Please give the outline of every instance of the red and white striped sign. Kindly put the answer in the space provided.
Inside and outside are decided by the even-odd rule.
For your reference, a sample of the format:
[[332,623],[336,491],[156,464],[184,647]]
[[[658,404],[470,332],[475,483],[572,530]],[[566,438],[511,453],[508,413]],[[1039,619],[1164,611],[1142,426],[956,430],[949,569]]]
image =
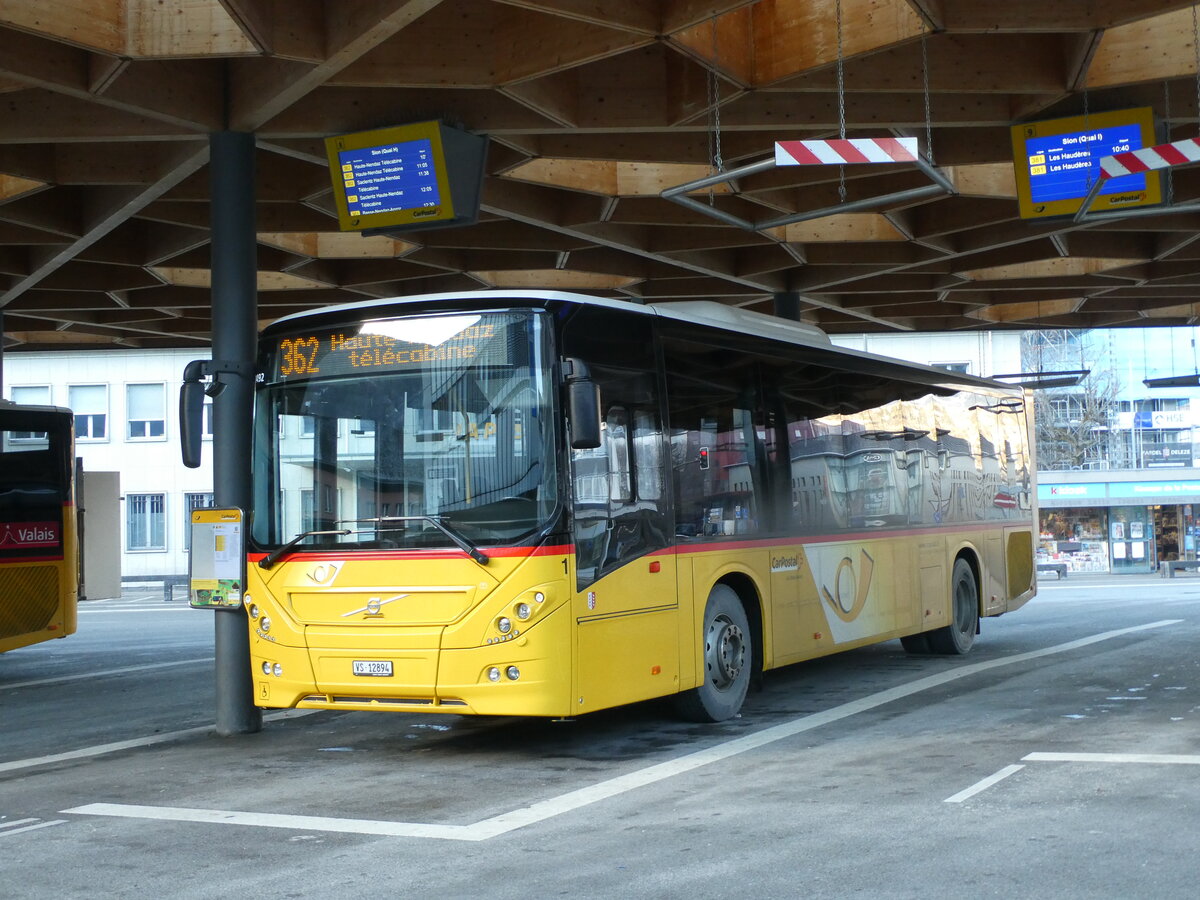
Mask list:
[[779,166],[916,162],[918,152],[918,140],[914,138],[878,138],[874,139],[846,139],[783,141],[775,143],[775,164]]
[[1116,154],[1102,158],[1099,163],[1101,170],[1101,179],[1113,178],[1192,163],[1200,162],[1200,138],[1194,138]]

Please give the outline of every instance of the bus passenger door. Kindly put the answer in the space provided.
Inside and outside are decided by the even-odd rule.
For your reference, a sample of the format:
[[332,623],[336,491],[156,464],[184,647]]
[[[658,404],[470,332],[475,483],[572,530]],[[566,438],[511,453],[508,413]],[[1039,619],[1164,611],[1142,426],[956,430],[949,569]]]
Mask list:
[[572,450],[572,503],[576,580],[572,613],[575,623],[576,710],[585,712],[672,693],[678,686],[678,614],[675,557],[670,551],[671,518],[668,503],[666,455],[653,346],[648,329],[643,337],[629,334],[630,324],[625,318],[620,332],[604,326],[603,311],[586,310],[587,315],[567,329],[563,342],[566,353],[584,359],[600,391],[601,443],[597,449]]

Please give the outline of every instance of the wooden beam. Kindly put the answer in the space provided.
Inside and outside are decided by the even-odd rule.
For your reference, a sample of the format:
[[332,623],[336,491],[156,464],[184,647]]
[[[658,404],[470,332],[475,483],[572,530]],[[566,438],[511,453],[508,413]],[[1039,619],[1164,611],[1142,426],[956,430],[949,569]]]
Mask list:
[[190,58],[212,56],[226,57],[259,53],[259,49],[219,2],[164,3],[159,0],[125,0],[127,36],[125,55],[134,58]]
[[208,159],[208,147],[206,143],[201,145],[184,145],[156,183],[147,187],[125,190],[109,198],[102,207],[90,211],[85,220],[85,232],[66,245],[48,254],[29,275],[19,280],[0,296],[0,309],[18,296],[41,283],[86,248],[96,242],[206,163]]
[[279,60],[231,60],[230,130],[256,132],[267,122],[302,99],[333,76],[439,4],[440,0],[356,0],[355,4],[335,3],[326,5],[326,36],[327,56],[322,62],[311,66]]
[[[753,9],[754,49],[754,85],[766,85],[808,70],[835,63],[838,57],[838,31],[832,3],[797,4],[786,0],[762,0]],[[844,59],[919,37],[924,27],[923,21],[904,0],[842,0],[841,48]]]
[[[1011,59],[1013,37],[1006,35],[982,34],[937,34],[926,37],[930,93],[1063,93],[1068,85],[1062,61],[1062,39],[1058,34],[1028,34],[1021,37],[1022,65],[1014,66]],[[921,93],[924,88],[924,63],[920,38],[847,60],[844,67],[844,90],[848,93],[870,91]],[[776,83],[764,89],[833,92],[837,89],[836,67],[826,66]]]
[[44,35],[73,46],[98,50],[119,56],[126,52],[125,16],[126,0],[57,0],[53,3],[37,2],[9,2],[0,6],[0,24],[36,34]]
[[254,47],[255,51],[261,54],[269,54],[273,46],[273,35],[275,30],[274,15],[276,8],[272,0],[218,0],[226,15],[240,30]]
[[1109,29],[1103,33],[1087,71],[1084,85],[1090,90],[1116,85],[1160,80],[1196,73],[1191,7]]

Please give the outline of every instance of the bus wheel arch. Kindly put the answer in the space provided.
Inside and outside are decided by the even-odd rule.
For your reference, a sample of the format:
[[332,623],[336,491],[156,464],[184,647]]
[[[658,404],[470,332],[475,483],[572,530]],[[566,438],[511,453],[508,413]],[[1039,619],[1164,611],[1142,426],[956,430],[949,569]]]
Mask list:
[[953,655],[964,655],[970,651],[979,632],[981,591],[978,561],[971,552],[963,550],[956,556],[952,569],[950,584],[951,623],[927,633],[930,647],[934,653]]
[[702,680],[699,686],[675,696],[675,707],[680,716],[690,721],[717,722],[737,716],[749,687],[762,670],[762,616],[753,582],[746,576],[735,573],[724,577],[713,586],[706,601],[699,648],[704,668]]

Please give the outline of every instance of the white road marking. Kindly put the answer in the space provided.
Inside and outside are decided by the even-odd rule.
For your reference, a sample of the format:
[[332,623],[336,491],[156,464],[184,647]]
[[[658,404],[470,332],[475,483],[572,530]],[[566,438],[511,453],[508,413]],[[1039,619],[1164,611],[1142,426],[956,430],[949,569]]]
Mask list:
[[40,820],[33,818],[22,818],[24,819],[19,819],[8,822],[0,822],[0,829],[5,829],[36,822]]
[[21,833],[59,825],[66,824],[67,820],[52,820],[40,822],[36,820],[25,819],[27,820],[18,820],[25,822],[35,822],[38,824],[31,824],[18,828],[10,828],[0,832],[0,839]]
[[712,764],[913,695],[983,672],[1073,650],[1117,637],[1176,624],[1183,620],[1172,619],[1106,632],[1038,650],[973,664],[921,678],[815,714],[800,717],[740,738],[640,769],[468,825],[443,825],[257,813],[238,811],[96,803],[63,810],[61,814],[98,815],[156,820],[229,824],[407,837],[434,838],[480,842],[579,809],[589,805]]
[[1005,767],[992,775],[985,778],[968,788],[948,798],[943,802],[952,803],[960,803],[1023,769],[1023,765],[1014,764]]
[[188,606],[177,607],[163,606],[144,606],[140,607],[129,607],[86,610],[79,610],[78,614],[82,616],[106,614],[134,614],[168,612],[172,613],[181,612],[192,612],[192,608]]
[[123,667],[114,669],[60,676],[5,684],[0,682],[0,690],[9,690],[99,678],[136,672],[179,666],[199,664],[213,661],[214,657],[208,657]]
[[[134,749],[177,740],[186,737],[210,734],[213,730],[213,725],[205,725],[151,736],[109,743],[51,755],[7,762],[0,762],[0,774],[60,762],[89,758],[130,749]],[[284,710],[280,712],[264,716],[264,721],[272,721],[288,718],[298,718],[318,712],[321,710]]]
[[318,831],[398,837],[412,837],[466,840],[480,840],[492,835],[475,836],[476,826],[451,826],[328,817],[230,811],[172,807],[158,807],[100,803],[96,803],[63,811],[67,814],[94,815],[154,820],[283,828],[304,831]]
[[1073,753],[1035,752],[1022,757],[1023,761],[1042,762],[1065,762],[1139,764],[1200,765],[1200,755],[1125,753]]

